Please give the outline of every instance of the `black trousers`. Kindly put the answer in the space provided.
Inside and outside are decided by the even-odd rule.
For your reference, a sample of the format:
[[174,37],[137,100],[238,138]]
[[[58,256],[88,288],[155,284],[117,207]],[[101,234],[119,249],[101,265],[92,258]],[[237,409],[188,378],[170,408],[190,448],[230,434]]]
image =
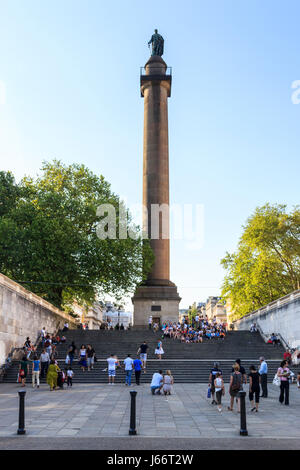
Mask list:
[[267,381],[267,374],[261,374],[261,381],[262,395],[263,397],[267,397],[268,396]]
[[140,380],[141,370],[136,370],[135,373],[136,384],[139,385],[140,385]]
[[253,401],[255,395],[255,403],[259,403],[260,388],[258,388],[253,390],[251,391],[253,392],[249,392],[249,400],[252,401]]
[[279,399],[280,403],[283,403],[283,400],[287,406],[289,403],[289,382],[288,380],[286,381],[281,381],[280,388],[280,394]]
[[48,368],[49,364],[48,362],[41,362],[41,378],[45,378],[44,377],[47,373]]

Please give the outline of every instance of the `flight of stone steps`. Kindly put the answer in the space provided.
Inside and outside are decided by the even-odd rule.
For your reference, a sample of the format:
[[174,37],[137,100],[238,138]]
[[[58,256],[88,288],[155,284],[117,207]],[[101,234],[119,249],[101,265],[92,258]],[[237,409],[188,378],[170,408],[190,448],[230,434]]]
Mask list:
[[[93,370],[82,372],[76,359],[73,363],[74,383],[107,383],[106,360],[110,354],[116,354],[121,363],[129,353],[134,360],[140,344],[145,340],[149,347],[146,374],[142,373],[141,383],[150,383],[152,374],[159,369],[165,370],[170,369],[177,383],[206,383],[214,361],[218,361],[223,372],[225,382],[229,381],[232,365],[236,358],[240,358],[247,373],[251,364],[259,366],[259,356],[264,356],[268,363],[269,371],[268,378],[271,382],[283,357],[284,350],[282,346],[276,346],[265,344],[259,333],[251,333],[247,331],[238,331],[228,332],[225,340],[204,339],[203,343],[195,343],[183,344],[178,340],[166,338],[162,340],[165,353],[159,362],[154,353],[157,343],[162,337],[162,332],[155,333],[149,330],[131,330],[127,331],[91,330],[69,330],[65,335],[67,339],[66,343],[57,346],[58,356],[58,362],[61,368],[65,368],[65,360],[68,346],[74,341],[78,349],[83,344],[91,344],[96,352],[97,360]],[[7,373],[4,382],[11,383],[16,382],[18,364],[14,363]],[[118,369],[116,375],[116,383],[124,382],[124,369]],[[31,382],[31,372],[26,381]]]

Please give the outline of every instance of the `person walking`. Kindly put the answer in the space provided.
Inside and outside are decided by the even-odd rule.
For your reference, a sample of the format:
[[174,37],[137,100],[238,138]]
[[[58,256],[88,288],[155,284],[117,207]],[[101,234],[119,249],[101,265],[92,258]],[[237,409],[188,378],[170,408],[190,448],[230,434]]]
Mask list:
[[219,364],[218,362],[214,362],[213,367],[210,372],[209,378],[209,382],[208,386],[210,387],[212,397],[212,401],[211,404],[217,404],[217,402],[215,399],[215,388],[214,383],[217,373],[221,373],[220,374],[222,377],[222,372],[219,368]]
[[79,363],[83,372],[86,370],[87,366],[87,350],[85,345],[83,344],[82,343],[79,353]]
[[49,334],[47,334],[45,340],[44,346],[46,350],[46,351],[49,355],[49,359],[51,356],[52,349],[51,345],[52,341]]
[[46,337],[46,330],[44,326],[41,330],[41,337],[42,343],[42,347],[44,347],[44,345]]
[[289,403],[289,385],[290,369],[289,369],[286,361],[282,361],[280,367],[277,371],[277,375],[280,379],[280,391],[279,402],[283,405],[283,401],[288,407]]
[[144,373],[146,373],[146,369],[147,355],[147,351],[149,347],[146,342],[145,340],[142,345],[140,347],[137,353],[138,354],[140,354],[140,358],[142,362],[142,366],[144,371]]
[[217,407],[219,412],[222,412],[222,396],[225,395],[225,391],[224,382],[222,377],[222,373],[220,371],[215,374],[214,384],[214,388],[216,393],[216,397]]
[[34,389],[35,387],[35,381],[37,385],[37,388],[39,388],[40,382],[40,360],[39,360],[37,355],[35,354],[33,358],[32,371],[32,385]]
[[108,385],[114,385],[115,378],[116,374],[116,368],[119,364],[119,362],[115,355],[113,354],[112,353],[108,359],[107,358],[108,368]]
[[[260,389],[260,376],[254,365],[250,365],[250,371],[248,376],[249,378],[249,398],[251,405],[251,412],[258,412],[259,403]],[[254,395],[255,397],[255,406],[254,403]]]
[[237,398],[238,413],[240,410],[240,401],[238,397],[238,393],[242,388],[242,382],[243,380],[242,375],[239,370],[239,365],[236,363],[233,368],[235,372],[231,373],[230,380],[229,391],[231,399],[230,402],[230,407],[228,407],[228,411],[233,411],[234,398]]
[[261,356],[259,359],[260,363],[260,367],[258,373],[259,371],[261,382],[262,393],[261,397],[265,398],[269,397],[268,396],[267,379],[268,367],[264,357]]
[[164,354],[164,351],[162,347],[162,341],[159,341],[157,345],[157,348],[155,350],[155,355],[157,355],[158,360],[162,360],[161,359],[162,354]]
[[88,343],[86,354],[87,352],[87,361],[88,371],[89,371],[94,368],[94,363],[95,351],[93,347],[89,344]]
[[28,365],[29,363],[26,355],[24,355],[19,365],[19,377],[21,378],[22,386],[25,387],[26,385],[26,380],[28,372]]
[[[239,370],[242,375],[242,384],[247,384],[247,376],[245,368],[242,366],[241,361],[240,359],[236,359],[235,363],[239,365]],[[232,371],[233,373],[233,370]]]
[[73,340],[72,342],[68,349],[68,353],[70,361],[70,366],[72,366],[72,363],[74,359],[75,353],[77,349],[76,345],[75,344]]
[[49,366],[50,359],[49,354],[45,351],[47,350],[43,349],[41,354],[40,357],[41,370],[40,377],[43,378],[47,375],[47,371]]
[[138,358],[136,358],[133,362],[134,372],[135,370],[135,376],[136,384],[139,385],[140,385],[140,379],[142,367],[142,361]]
[[74,374],[73,370],[72,370],[71,366],[69,366],[66,374],[67,376],[67,385],[68,387],[72,387],[72,382]]
[[167,369],[166,374],[163,378],[163,392],[165,396],[167,395],[171,395],[172,387],[173,383],[174,385],[174,380],[173,378],[170,370],[168,370]]
[[134,362],[129,353],[124,361],[125,373],[126,374],[125,379],[125,385],[130,386],[131,386],[131,379],[133,368],[133,364]]
[[148,321],[148,327],[150,331],[152,328],[152,317],[150,314]]
[[51,360],[50,363],[47,374],[47,383],[50,387],[50,391],[52,391],[56,389],[57,385],[57,381],[59,368],[57,364],[56,365],[55,360]]

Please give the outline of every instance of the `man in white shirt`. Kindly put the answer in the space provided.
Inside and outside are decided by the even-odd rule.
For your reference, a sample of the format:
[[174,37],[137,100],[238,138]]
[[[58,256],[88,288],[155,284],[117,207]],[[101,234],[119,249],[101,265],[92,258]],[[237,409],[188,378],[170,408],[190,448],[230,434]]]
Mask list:
[[119,365],[118,359],[117,359],[115,355],[111,354],[109,358],[107,359],[108,365],[108,385],[114,385],[114,383],[116,372],[116,366]]
[[158,394],[161,394],[160,391],[163,386],[163,381],[162,370],[159,370],[159,373],[154,373],[152,377],[151,386],[150,384],[152,396],[153,395]]
[[130,354],[128,354],[126,359],[124,361],[125,371],[126,375],[125,380],[125,385],[130,386],[131,386],[131,377],[133,369],[133,359],[132,359]]
[[47,373],[48,368],[50,360],[50,357],[48,353],[45,349],[43,349],[40,357],[41,367],[41,373],[40,377],[43,378]]
[[152,316],[149,316],[148,323],[149,328],[151,331],[152,325]]

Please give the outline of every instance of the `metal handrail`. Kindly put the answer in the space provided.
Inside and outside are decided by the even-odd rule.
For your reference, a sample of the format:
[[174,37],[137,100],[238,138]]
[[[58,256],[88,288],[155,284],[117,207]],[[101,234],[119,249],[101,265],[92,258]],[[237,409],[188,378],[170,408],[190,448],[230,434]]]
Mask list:
[[[263,332],[261,326],[257,323],[256,322],[256,327],[260,334],[264,340],[266,342],[267,342],[270,336],[268,333],[268,335]],[[284,339],[280,333],[275,333],[274,331],[275,336],[279,339],[282,345],[287,349],[291,349],[289,345]]]

